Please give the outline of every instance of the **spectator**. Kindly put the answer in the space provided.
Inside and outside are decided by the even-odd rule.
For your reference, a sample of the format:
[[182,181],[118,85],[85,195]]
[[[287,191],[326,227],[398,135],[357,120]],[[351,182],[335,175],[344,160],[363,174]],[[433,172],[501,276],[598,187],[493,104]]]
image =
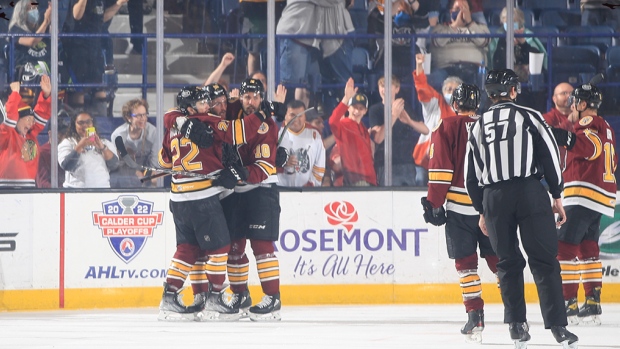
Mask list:
[[[111,139],[115,140],[120,136],[123,140],[129,156],[133,158],[137,164],[149,167],[158,167],[158,155],[160,147],[156,127],[148,122],[148,103],[142,99],[134,99],[125,103],[122,109],[122,116],[125,122],[112,132]],[[155,185],[155,180],[149,181],[142,184],[140,180],[145,174],[138,170],[130,168],[121,161],[118,169],[111,173],[111,188],[135,188],[143,186]]]
[[[40,68],[50,72],[49,66],[51,59],[50,38],[38,37],[21,36],[14,39],[14,65],[16,69],[16,73],[14,80],[21,79],[19,72],[27,62],[34,65],[45,64]],[[29,0],[21,0],[16,3],[9,25],[9,34],[41,34],[46,33],[51,22],[51,7],[48,6],[41,21],[37,2]],[[9,45],[13,43],[9,41]]]
[[469,0],[451,0],[449,7],[450,11],[450,22],[437,25],[432,30],[433,34],[455,34],[465,35],[461,37],[433,37],[430,50],[432,57],[432,72],[429,76],[429,81],[432,86],[438,89],[447,76],[457,76],[469,84],[476,84],[480,69],[485,64],[486,48],[489,42],[489,38],[467,36],[471,34],[489,34],[488,26],[475,22],[471,17]]
[[[36,177],[36,184],[37,188],[52,188],[51,181],[51,140],[53,129],[48,128],[49,141],[40,147],[39,154],[39,160],[38,169]],[[58,144],[64,139],[69,128],[69,124],[70,120],[59,116],[57,126],[57,132]],[[61,166],[57,164],[58,169],[57,188],[62,188],[65,178],[65,173]],[[50,126],[49,122],[46,126]]]
[[[69,67],[73,74],[74,82],[81,83],[103,83],[104,57],[102,52],[101,41],[88,36],[80,37],[66,37],[62,43],[67,54]],[[68,32],[75,34],[99,34],[103,32],[104,23],[109,21],[128,0],[72,0],[71,12],[70,10],[72,25],[67,26]],[[71,95],[72,99],[68,102],[75,108],[84,108],[84,91],[82,90]],[[107,103],[107,96],[106,91],[98,90],[93,94],[93,99],[101,105]]]
[[[242,34],[256,35],[259,34],[267,35],[267,0],[240,0],[240,7],[243,12]],[[244,47],[248,52],[247,67],[247,73],[251,78],[254,72],[260,70],[260,53],[266,50],[267,42],[266,37],[248,37],[243,39],[242,43]],[[286,4],[286,0],[275,0],[275,19],[277,23]]]
[[309,127],[317,129],[322,137],[323,144],[326,154],[326,160],[325,173],[323,179],[323,186],[331,186],[331,170],[332,170],[330,165],[331,161],[330,159],[331,153],[335,145],[335,138],[333,134],[325,135],[325,123],[322,112],[317,110],[317,108],[309,110],[306,114],[306,119],[307,127]]
[[[514,38],[514,70],[518,75],[521,82],[525,82],[529,81],[529,53],[544,53],[543,70],[547,69],[546,51],[543,45],[538,38],[534,37],[524,38],[526,37]],[[489,45],[487,64],[488,69],[506,69],[506,41],[505,36],[508,24],[506,23],[507,17],[507,10],[505,6],[500,14],[500,21],[502,25],[496,32],[501,34],[505,37],[496,38],[492,38]],[[530,30],[525,28],[524,12],[516,7],[514,10],[514,22],[513,26],[515,34],[533,34]]]
[[[400,80],[393,74],[392,79],[392,93],[391,97],[392,113],[392,129],[391,133],[392,143],[392,186],[421,186],[427,183],[415,183],[416,175],[415,164],[412,157],[413,150],[420,134],[429,135],[429,129],[422,120],[412,120],[415,115],[409,104],[402,98],[396,98],[400,90]],[[385,94],[385,80],[382,76],[378,81],[378,87],[382,102],[372,105],[369,110],[370,131],[371,139],[376,143],[374,155],[374,167],[377,174],[378,186],[385,186],[384,166],[385,122],[384,114]]]
[[[392,6],[392,32],[393,36],[392,43],[392,71],[394,75],[406,77],[412,70],[412,58],[417,48],[412,48],[413,43],[412,36],[415,32],[413,17],[413,11],[406,0],[397,0],[391,2]],[[384,35],[384,1],[380,0],[377,7],[371,10],[368,16],[368,34]],[[378,71],[383,71],[384,61],[384,40],[381,38],[371,40],[370,49],[374,64],[374,69]]]
[[[319,61],[321,57],[325,60],[325,65],[328,69],[323,75],[327,77],[333,77],[334,83],[344,83],[352,74],[351,65],[347,54],[352,51],[353,44],[350,39],[299,38],[301,39],[284,39],[280,44],[280,78],[283,83],[300,84],[318,84],[320,79]],[[315,34],[320,35],[329,34],[347,34],[354,31],[350,15],[345,6],[345,0],[330,1],[326,0],[289,0],[282,14],[282,18],[277,25],[276,35]],[[298,87],[295,91],[295,99],[300,100],[309,105],[310,97],[309,92],[304,88]]]
[[[416,33],[423,34],[429,33],[433,27],[437,25],[439,21],[439,14],[442,9],[440,1],[432,0],[414,0],[409,2],[414,13],[413,18],[413,22]],[[422,37],[419,37],[416,42],[418,47],[422,47],[426,49],[426,38]]]
[[65,171],[65,180],[63,186],[66,188],[110,188],[110,172],[119,167],[119,159],[116,154],[117,150],[113,143],[105,139],[101,139],[94,130],[90,136],[87,129],[94,129],[94,122],[93,118],[89,113],[82,111],[72,117],[67,136],[58,146],[58,162]]
[[232,53],[228,52],[223,55],[219,65],[215,68],[204,83],[204,87],[205,86],[215,83],[222,85],[222,76],[227,67],[234,61],[235,57]]
[[484,12],[483,3],[482,5],[483,0],[471,0],[471,15],[473,20],[478,23],[483,24],[488,26],[485,16],[483,10]]
[[325,150],[320,132],[313,128],[306,127],[306,117],[305,112],[306,106],[300,101],[294,100],[288,103],[284,124],[288,126],[288,129],[281,128],[280,133],[281,140],[279,146],[286,148],[289,153],[288,160],[281,170],[278,171],[278,184],[282,186],[297,187],[308,187],[321,186],[325,172]]
[[[441,119],[456,115],[454,111],[449,104],[452,97],[452,92],[462,83],[461,79],[455,76],[449,76],[444,80],[442,88],[442,94],[440,94],[432,87],[428,83],[423,67],[425,57],[424,54],[416,54],[416,69],[413,74],[418,99],[422,105],[424,122],[430,131],[435,129]],[[427,172],[429,159],[428,155],[430,143],[430,135],[422,134],[419,138],[413,152],[413,156],[416,167],[416,183],[419,185],[425,185],[428,180]]]
[[11,92],[6,104],[6,114],[3,121],[0,125],[0,187],[34,187],[38,166],[39,154],[37,136],[44,128],[51,115],[51,83],[48,76],[44,75],[41,79],[40,86],[42,91],[39,97],[34,110],[28,105],[23,102],[20,93],[20,82],[14,82],[10,84]]
[[[344,180],[343,182],[345,186],[377,186],[377,180],[376,175],[373,165],[373,158],[371,148],[370,137],[367,129],[361,121],[368,108],[368,100],[365,94],[357,93],[357,89],[354,85],[354,80],[350,77],[345,86],[343,99],[337,106],[332,113],[329,120],[329,124],[334,135],[339,149]],[[349,113],[348,117],[344,117],[347,110],[347,104]]]

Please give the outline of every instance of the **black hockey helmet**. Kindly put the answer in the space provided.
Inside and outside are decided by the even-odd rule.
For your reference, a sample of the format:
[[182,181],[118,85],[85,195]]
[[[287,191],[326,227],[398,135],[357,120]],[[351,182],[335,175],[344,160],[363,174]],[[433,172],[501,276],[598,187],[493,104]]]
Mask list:
[[225,96],[227,100],[228,98],[228,94],[225,88],[221,84],[215,83],[213,83],[203,87],[203,89],[208,95],[211,101],[212,101],[221,96]]
[[263,98],[264,100],[264,87],[261,81],[257,79],[251,78],[247,78],[241,83],[240,90],[240,95],[242,96],[246,93],[248,92],[259,93],[262,100]]
[[602,102],[602,94],[596,86],[592,84],[584,84],[576,88],[575,88],[571,94],[570,101],[571,105],[574,100],[577,104],[584,100],[587,104],[587,108],[597,109],[598,110]]
[[502,97],[509,96],[510,91],[512,87],[515,87],[518,94],[522,93],[521,92],[520,83],[517,75],[513,70],[507,69],[500,70],[493,70],[489,71],[486,77],[485,86],[486,91],[488,96],[492,98]]
[[205,101],[210,102],[210,99],[208,93],[198,86],[184,86],[179,92],[177,96],[177,105],[181,112],[187,115],[189,114],[187,107],[191,107],[196,110],[196,104],[200,101],[207,100]]
[[453,91],[450,104],[452,107],[456,101],[459,109],[468,110],[477,110],[480,104],[480,91],[476,85],[463,83]]

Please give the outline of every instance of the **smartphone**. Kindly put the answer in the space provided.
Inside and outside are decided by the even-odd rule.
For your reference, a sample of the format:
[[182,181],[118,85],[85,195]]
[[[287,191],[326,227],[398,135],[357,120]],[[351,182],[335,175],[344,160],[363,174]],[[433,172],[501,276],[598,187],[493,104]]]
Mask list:
[[86,132],[88,137],[92,136],[96,134],[96,130],[95,127],[88,127],[87,129],[86,127]]

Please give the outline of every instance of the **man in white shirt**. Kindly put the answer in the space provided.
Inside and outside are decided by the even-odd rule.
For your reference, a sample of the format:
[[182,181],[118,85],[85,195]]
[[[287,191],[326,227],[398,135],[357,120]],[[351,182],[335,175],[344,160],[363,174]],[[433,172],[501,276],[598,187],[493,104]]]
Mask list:
[[285,127],[280,130],[280,146],[288,149],[290,155],[282,170],[278,168],[278,185],[292,187],[321,186],[325,170],[325,150],[320,132],[316,129],[307,127],[305,114],[304,112],[306,108],[303,102],[298,100],[294,100],[287,104],[287,111],[284,122]]

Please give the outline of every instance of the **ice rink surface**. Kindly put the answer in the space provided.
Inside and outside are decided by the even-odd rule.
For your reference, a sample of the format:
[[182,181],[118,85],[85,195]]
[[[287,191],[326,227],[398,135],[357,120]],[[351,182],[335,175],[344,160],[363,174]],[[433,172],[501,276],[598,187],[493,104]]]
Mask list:
[[[157,321],[158,310],[154,308],[111,310],[101,310],[21,312],[0,313],[0,349],[27,348],[112,348],[117,349],[162,348],[170,349],[187,348],[340,348],[418,348],[422,349],[473,348],[514,348],[508,333],[508,326],[503,323],[503,308],[499,303],[485,306],[486,327],[483,333],[483,345],[467,344],[459,331],[466,319],[463,305],[404,305],[372,306],[283,306],[281,322],[263,323],[252,322],[247,319],[230,323],[174,323]],[[603,304],[602,325],[597,327],[573,326],[568,328],[580,337],[579,348],[620,348],[620,304]],[[528,317],[532,339],[527,348],[560,348],[553,338],[551,332],[544,329],[538,304],[528,304]]]

